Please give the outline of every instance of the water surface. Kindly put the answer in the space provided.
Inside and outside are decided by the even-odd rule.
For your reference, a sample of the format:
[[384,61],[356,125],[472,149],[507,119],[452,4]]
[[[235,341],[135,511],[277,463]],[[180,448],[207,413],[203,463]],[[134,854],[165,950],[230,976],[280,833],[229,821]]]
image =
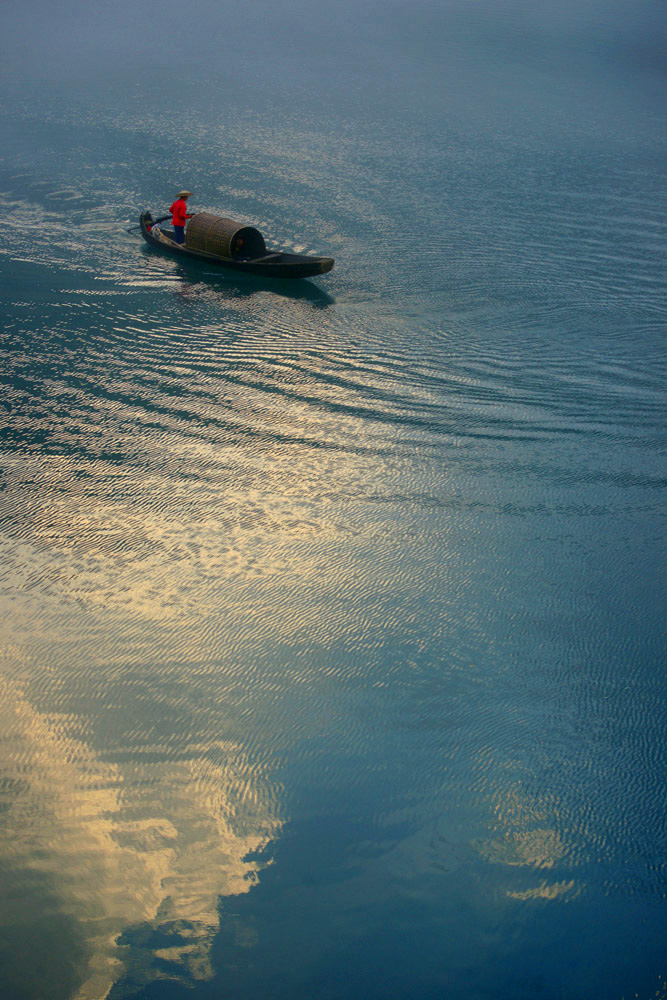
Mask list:
[[[5,14],[15,40],[3,71],[3,351],[1,708],[0,953],[4,994],[18,1000],[225,998],[608,998],[665,996],[665,687],[664,672],[665,154],[660,19],[650,3],[630,13],[593,3],[566,7],[387,5],[275,16],[270,10],[199,6],[183,26],[174,7],[77,19],[74,11]],[[193,206],[254,222],[272,243],[336,257],[336,269],[318,282],[264,283],[159,256],[126,230],[146,206],[159,213],[183,184],[195,192]]]

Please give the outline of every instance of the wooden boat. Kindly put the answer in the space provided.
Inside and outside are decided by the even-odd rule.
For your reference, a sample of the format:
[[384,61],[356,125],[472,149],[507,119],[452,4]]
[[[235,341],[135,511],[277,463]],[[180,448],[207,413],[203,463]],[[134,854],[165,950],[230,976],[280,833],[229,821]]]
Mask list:
[[180,258],[196,259],[249,274],[272,278],[293,279],[306,278],[329,272],[335,266],[332,258],[307,255],[267,249],[262,234],[256,229],[233,220],[202,212],[192,216],[186,228],[185,244],[178,244],[173,239],[173,230],[163,229],[158,225],[170,216],[154,220],[150,212],[143,212],[140,216],[140,229],[145,240],[151,245]]

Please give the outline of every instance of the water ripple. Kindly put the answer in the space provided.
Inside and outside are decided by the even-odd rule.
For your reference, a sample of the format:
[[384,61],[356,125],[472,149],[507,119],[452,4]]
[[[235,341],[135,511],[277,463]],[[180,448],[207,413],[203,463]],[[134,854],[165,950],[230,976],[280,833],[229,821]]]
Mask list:
[[[180,141],[172,116],[110,108],[83,122],[65,105],[47,128],[78,128],[88,166],[71,176],[76,143],[60,165],[0,173],[0,201],[7,224],[0,463],[2,731],[0,860],[12,869],[12,899],[37,899],[79,945],[79,998],[141,990],[164,972],[189,987],[215,977],[221,937],[233,927],[251,957],[259,933],[275,943],[278,924],[295,940],[314,943],[299,924],[320,879],[328,894],[320,910],[366,934],[365,913],[401,911],[439,955],[444,919],[455,941],[496,941],[500,924],[525,943],[556,937],[566,914],[599,914],[625,894],[650,904],[664,896],[658,777],[663,771],[659,524],[664,472],[665,359],[659,336],[665,324],[664,235],[654,175],[642,179],[598,152],[498,144],[485,151],[440,128],[428,142],[417,123],[388,119],[364,130],[340,124],[336,149],[317,118],[254,116],[231,109],[223,134],[195,116],[183,125],[199,205],[254,221],[278,244],[334,253],[337,268],[321,282],[279,287],[165,259],[125,231],[145,203],[156,209],[171,184],[163,153]],[[267,931],[261,903],[286,905]]]

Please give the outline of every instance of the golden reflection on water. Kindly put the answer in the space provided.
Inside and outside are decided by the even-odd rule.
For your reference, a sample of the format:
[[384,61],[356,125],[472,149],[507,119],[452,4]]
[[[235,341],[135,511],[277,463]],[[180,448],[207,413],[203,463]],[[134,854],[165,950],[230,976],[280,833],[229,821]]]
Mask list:
[[[0,861],[24,879],[37,872],[57,911],[81,939],[85,955],[76,1000],[98,1000],[127,974],[135,985],[162,976],[188,981],[211,978],[210,948],[219,926],[219,898],[249,891],[260,864],[250,859],[280,834],[282,819],[268,768],[251,759],[243,742],[229,737],[225,713],[225,686],[234,672],[241,672],[251,650],[307,634],[322,642],[349,629],[354,610],[328,607],[329,587],[324,585],[330,552],[341,530],[322,491],[336,456],[294,466],[294,452],[256,450],[240,463],[235,447],[182,436],[162,417],[169,439],[155,446],[166,466],[160,468],[144,435],[137,462],[114,463],[80,455],[26,455],[6,462],[7,486],[3,502],[6,548],[5,666],[0,674],[0,719],[6,750],[1,763],[6,805],[0,842]],[[130,414],[107,403],[101,432],[129,446],[136,432]],[[353,556],[337,560],[334,585],[340,595],[354,585]],[[121,717],[144,683],[152,692],[132,723]],[[150,727],[170,724],[159,718],[166,704],[181,732],[159,737]],[[201,475],[182,479],[173,473],[186,457]],[[242,677],[260,697],[266,678]],[[200,698],[195,707],[179,692],[186,688]],[[151,932],[159,932],[160,944],[150,943]],[[379,560],[372,572],[383,576]]]
[[567,880],[550,884],[544,881],[536,887],[527,890],[519,891],[507,890],[508,897],[523,901],[535,899],[550,900],[554,900],[566,895],[571,896],[575,888],[575,884],[574,880]]
[[[564,833],[556,828],[558,809],[549,796],[544,800],[539,796],[532,796],[517,784],[497,791],[494,811],[495,825],[494,836],[472,843],[476,851],[487,863],[509,869],[517,869],[516,876],[533,881],[536,871],[555,870],[568,861],[568,846]],[[550,881],[543,878],[536,884],[531,884],[526,888],[515,888],[516,879],[508,870],[507,882],[512,884],[504,890],[508,898],[524,901],[539,899],[545,901],[571,899],[581,888],[573,878]]]
[[[252,858],[281,833],[282,817],[268,766],[251,759],[244,742],[229,735],[225,686],[235,672],[260,697],[269,679],[242,674],[250,650],[307,634],[323,642],[349,628],[354,610],[328,607],[327,559],[340,529],[325,497],[315,509],[303,490],[331,468],[328,456],[315,468],[286,471],[287,456],[276,455],[265,465],[259,452],[249,467],[234,465],[234,451],[170,437],[176,453],[164,472],[65,455],[26,456],[6,463],[7,483],[3,504],[6,537],[4,654],[0,677],[0,722],[5,751],[0,765],[5,809],[0,837],[0,863],[18,874],[24,897],[45,903],[29,882],[37,873],[57,911],[80,938],[85,956],[75,1000],[99,1000],[126,974],[135,985],[162,976],[188,981],[211,978],[210,948],[219,926],[219,898],[249,891],[261,864]],[[210,458],[212,475],[194,483],[170,475],[186,448]],[[352,565],[338,557],[334,585],[341,594],[354,583]],[[131,721],[132,698],[147,685],[151,693]],[[180,732],[152,732],[176,717]],[[65,942],[64,951],[75,954],[74,942]],[[160,944],[150,943],[151,932],[159,932]]]
[[553,868],[564,852],[562,843],[555,830],[544,828],[538,829],[510,831],[504,839],[493,839],[478,845],[479,853],[487,860],[497,863],[512,866],[524,866],[534,868]]
[[[58,913],[75,921],[87,955],[75,1000],[99,1000],[127,970],[135,983],[161,977],[202,980],[213,976],[208,951],[219,925],[218,898],[248,892],[259,868],[247,855],[259,851],[281,831],[272,797],[263,791],[265,776],[253,768],[239,746],[214,741],[186,746],[178,758],[143,760],[136,753],[128,766],[102,760],[81,734],[81,721],[71,716],[40,712],[32,706],[17,683],[0,676],[0,727],[8,753],[2,756],[3,818],[0,836],[0,854],[10,870],[40,875],[56,898]],[[142,949],[117,943],[124,932],[160,930],[164,946]],[[14,920],[14,906],[3,907],[4,920]]]
[[[252,385],[229,389],[198,375],[185,421],[162,376],[159,407],[145,414],[139,405],[96,396],[92,413],[85,393],[67,401],[68,421],[38,412],[33,422],[40,439],[33,452],[7,458],[4,496],[6,625],[1,701],[6,801],[0,861],[19,873],[39,872],[58,910],[82,936],[86,957],[78,1000],[102,997],[126,972],[136,984],[164,974],[189,980],[210,977],[209,948],[217,930],[219,897],[248,891],[259,865],[248,858],[280,834],[282,820],[267,765],[251,760],[247,747],[255,735],[238,724],[230,738],[226,697],[233,682],[245,686],[248,704],[270,699],[271,678],[247,663],[253,652],[304,637],[323,644],[353,629],[367,637],[369,621],[358,617],[348,591],[368,584],[356,563],[370,541],[368,524],[350,530],[343,507],[330,503],[331,483],[344,466],[350,492],[357,490],[359,477],[374,478],[373,462],[343,450],[313,449],[306,441],[315,434],[336,439],[342,426],[359,436],[358,422],[351,413],[326,414],[315,427],[308,398],[271,397]],[[364,572],[382,583],[385,539]],[[136,398],[139,386],[117,377],[110,389],[116,397]],[[287,370],[281,384],[293,386],[308,378]],[[43,453],[41,434],[65,454]],[[133,696],[149,691],[131,721]],[[159,927],[161,945],[140,945]],[[292,671],[291,680],[303,682],[308,664]],[[238,448],[237,430],[242,444],[252,432],[254,448]],[[342,530],[348,534],[345,553],[336,550]],[[163,734],[173,719],[179,731]]]

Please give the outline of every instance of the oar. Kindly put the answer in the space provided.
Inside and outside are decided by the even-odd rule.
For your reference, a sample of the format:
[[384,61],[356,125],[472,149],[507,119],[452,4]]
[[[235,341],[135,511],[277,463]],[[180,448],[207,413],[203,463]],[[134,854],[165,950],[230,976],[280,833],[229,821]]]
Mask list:
[[[167,220],[172,217],[170,212],[169,214],[152,221],[150,226],[153,226]],[[141,228],[141,224],[135,225],[126,229],[128,233]]]

